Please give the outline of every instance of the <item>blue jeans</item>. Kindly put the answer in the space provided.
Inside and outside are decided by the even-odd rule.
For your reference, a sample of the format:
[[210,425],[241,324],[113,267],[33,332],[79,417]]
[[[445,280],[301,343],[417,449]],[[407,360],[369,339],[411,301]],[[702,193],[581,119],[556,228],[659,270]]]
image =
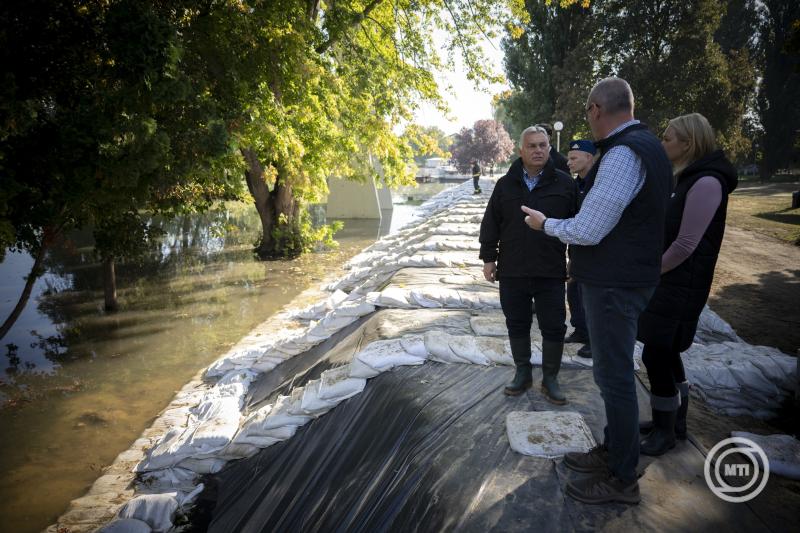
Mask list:
[[588,334],[582,299],[580,283],[570,278],[566,284],[566,292],[570,313],[570,323],[577,333]]
[[630,288],[593,286],[581,283],[581,289],[592,351],[594,379],[601,392],[606,412],[605,442],[609,453],[609,466],[612,474],[623,481],[630,482],[636,479],[636,469],[639,457],[639,418],[633,358],[639,316],[649,301],[656,287]]

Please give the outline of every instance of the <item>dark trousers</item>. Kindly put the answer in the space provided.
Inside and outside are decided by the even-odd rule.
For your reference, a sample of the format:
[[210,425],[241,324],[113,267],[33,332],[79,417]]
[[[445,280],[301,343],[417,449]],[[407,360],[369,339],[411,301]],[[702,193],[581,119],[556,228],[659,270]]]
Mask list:
[[656,396],[663,397],[674,397],[678,392],[676,384],[686,381],[685,371],[679,351],[645,344],[642,356],[648,375],[651,393]]
[[564,283],[562,279],[536,277],[529,278],[500,278],[499,283],[500,303],[505,316],[508,332],[510,338],[530,338],[530,331],[533,317],[532,302],[536,304],[536,315],[538,324],[544,340],[562,342],[566,331],[566,312]]
[[609,467],[613,475],[626,482],[635,480],[639,454],[639,417],[633,358],[639,316],[649,301],[656,287],[633,288],[605,287],[581,284],[583,302],[592,350],[594,379],[600,390],[604,403],[607,422],[605,429],[605,441],[609,454]]
[[480,175],[473,175],[472,180],[473,178],[474,189],[477,190],[480,188],[479,185],[479,181]]
[[570,323],[577,332],[588,336],[588,330],[586,324],[586,320],[583,306],[580,283],[570,278],[566,285],[566,294],[570,312]]

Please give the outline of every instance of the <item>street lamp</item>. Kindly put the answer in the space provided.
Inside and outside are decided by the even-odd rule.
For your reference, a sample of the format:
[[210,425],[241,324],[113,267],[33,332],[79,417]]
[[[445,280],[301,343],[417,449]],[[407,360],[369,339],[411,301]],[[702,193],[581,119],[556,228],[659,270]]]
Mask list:
[[557,143],[557,151],[560,152],[560,133],[564,126],[562,122],[558,121],[556,121],[553,125],[554,130],[556,131]]

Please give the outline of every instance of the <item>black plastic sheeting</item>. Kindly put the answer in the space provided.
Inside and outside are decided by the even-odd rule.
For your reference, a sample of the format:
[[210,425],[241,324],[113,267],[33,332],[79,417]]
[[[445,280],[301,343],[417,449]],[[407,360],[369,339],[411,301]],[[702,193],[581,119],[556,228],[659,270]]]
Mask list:
[[[642,504],[635,506],[620,505],[585,506],[564,495],[562,487],[573,474],[557,461],[524,456],[510,450],[506,435],[505,414],[517,410],[560,410],[580,412],[596,437],[601,437],[604,418],[603,405],[590,370],[562,369],[559,379],[571,403],[562,407],[551,406],[535,388],[513,399],[501,392],[514,371],[510,368],[430,363],[421,366],[399,368],[369,380],[363,393],[344,402],[303,428],[291,439],[266,448],[252,458],[234,462],[220,473],[204,478],[207,488],[200,498],[189,530],[222,533],[245,532],[310,531],[504,531],[684,530],[713,531],[735,524],[739,531],[762,531],[769,528],[748,505],[724,503],[711,494],[702,478],[703,455],[688,442],[680,443],[676,449],[657,460],[642,457]],[[322,359],[291,380],[297,385],[333,363]],[[646,406],[646,391],[639,386],[640,410]],[[535,383],[542,379],[538,368],[534,370]],[[267,389],[262,386],[260,396],[266,400]]]
[[[511,399],[501,393],[510,369],[428,363],[421,367],[408,367],[380,375],[369,382],[365,391],[298,431],[291,440],[270,447],[249,460],[238,462],[216,476],[218,500],[209,531],[419,531],[500,529],[506,531],[558,530],[565,507],[553,461],[522,456],[509,449],[505,431],[505,412],[531,408],[527,396]],[[529,506],[536,500],[539,510],[531,515]]]

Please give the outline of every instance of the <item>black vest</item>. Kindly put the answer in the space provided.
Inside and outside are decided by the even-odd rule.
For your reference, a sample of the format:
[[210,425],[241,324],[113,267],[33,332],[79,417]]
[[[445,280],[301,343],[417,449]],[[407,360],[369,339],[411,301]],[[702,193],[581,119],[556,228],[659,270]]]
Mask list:
[[[664,219],[671,188],[672,172],[670,163],[658,139],[642,124],[635,124],[595,144],[601,151],[601,156],[587,175],[584,194],[579,196],[580,204],[592,189],[602,158],[612,147],[620,145],[627,146],[641,158],[646,174],[642,188],[623,212],[618,223],[601,242],[593,246],[571,246],[570,276],[585,284],[612,287],[650,287],[658,285],[663,247]],[[603,179],[615,179],[609,175]]]
[[679,265],[662,275],[660,282],[646,309],[640,317],[638,338],[648,344],[658,345],[681,352],[690,346],[694,337],[698,320],[709,294],[717,259],[724,235],[728,196],[737,186],[737,172],[721,151],[717,151],[689,165],[678,175],[675,191],[670,200],[665,223],[665,250],[677,238],[684,212],[687,193],[701,177],[712,176],[719,180],[722,187],[722,201],[693,253]]

